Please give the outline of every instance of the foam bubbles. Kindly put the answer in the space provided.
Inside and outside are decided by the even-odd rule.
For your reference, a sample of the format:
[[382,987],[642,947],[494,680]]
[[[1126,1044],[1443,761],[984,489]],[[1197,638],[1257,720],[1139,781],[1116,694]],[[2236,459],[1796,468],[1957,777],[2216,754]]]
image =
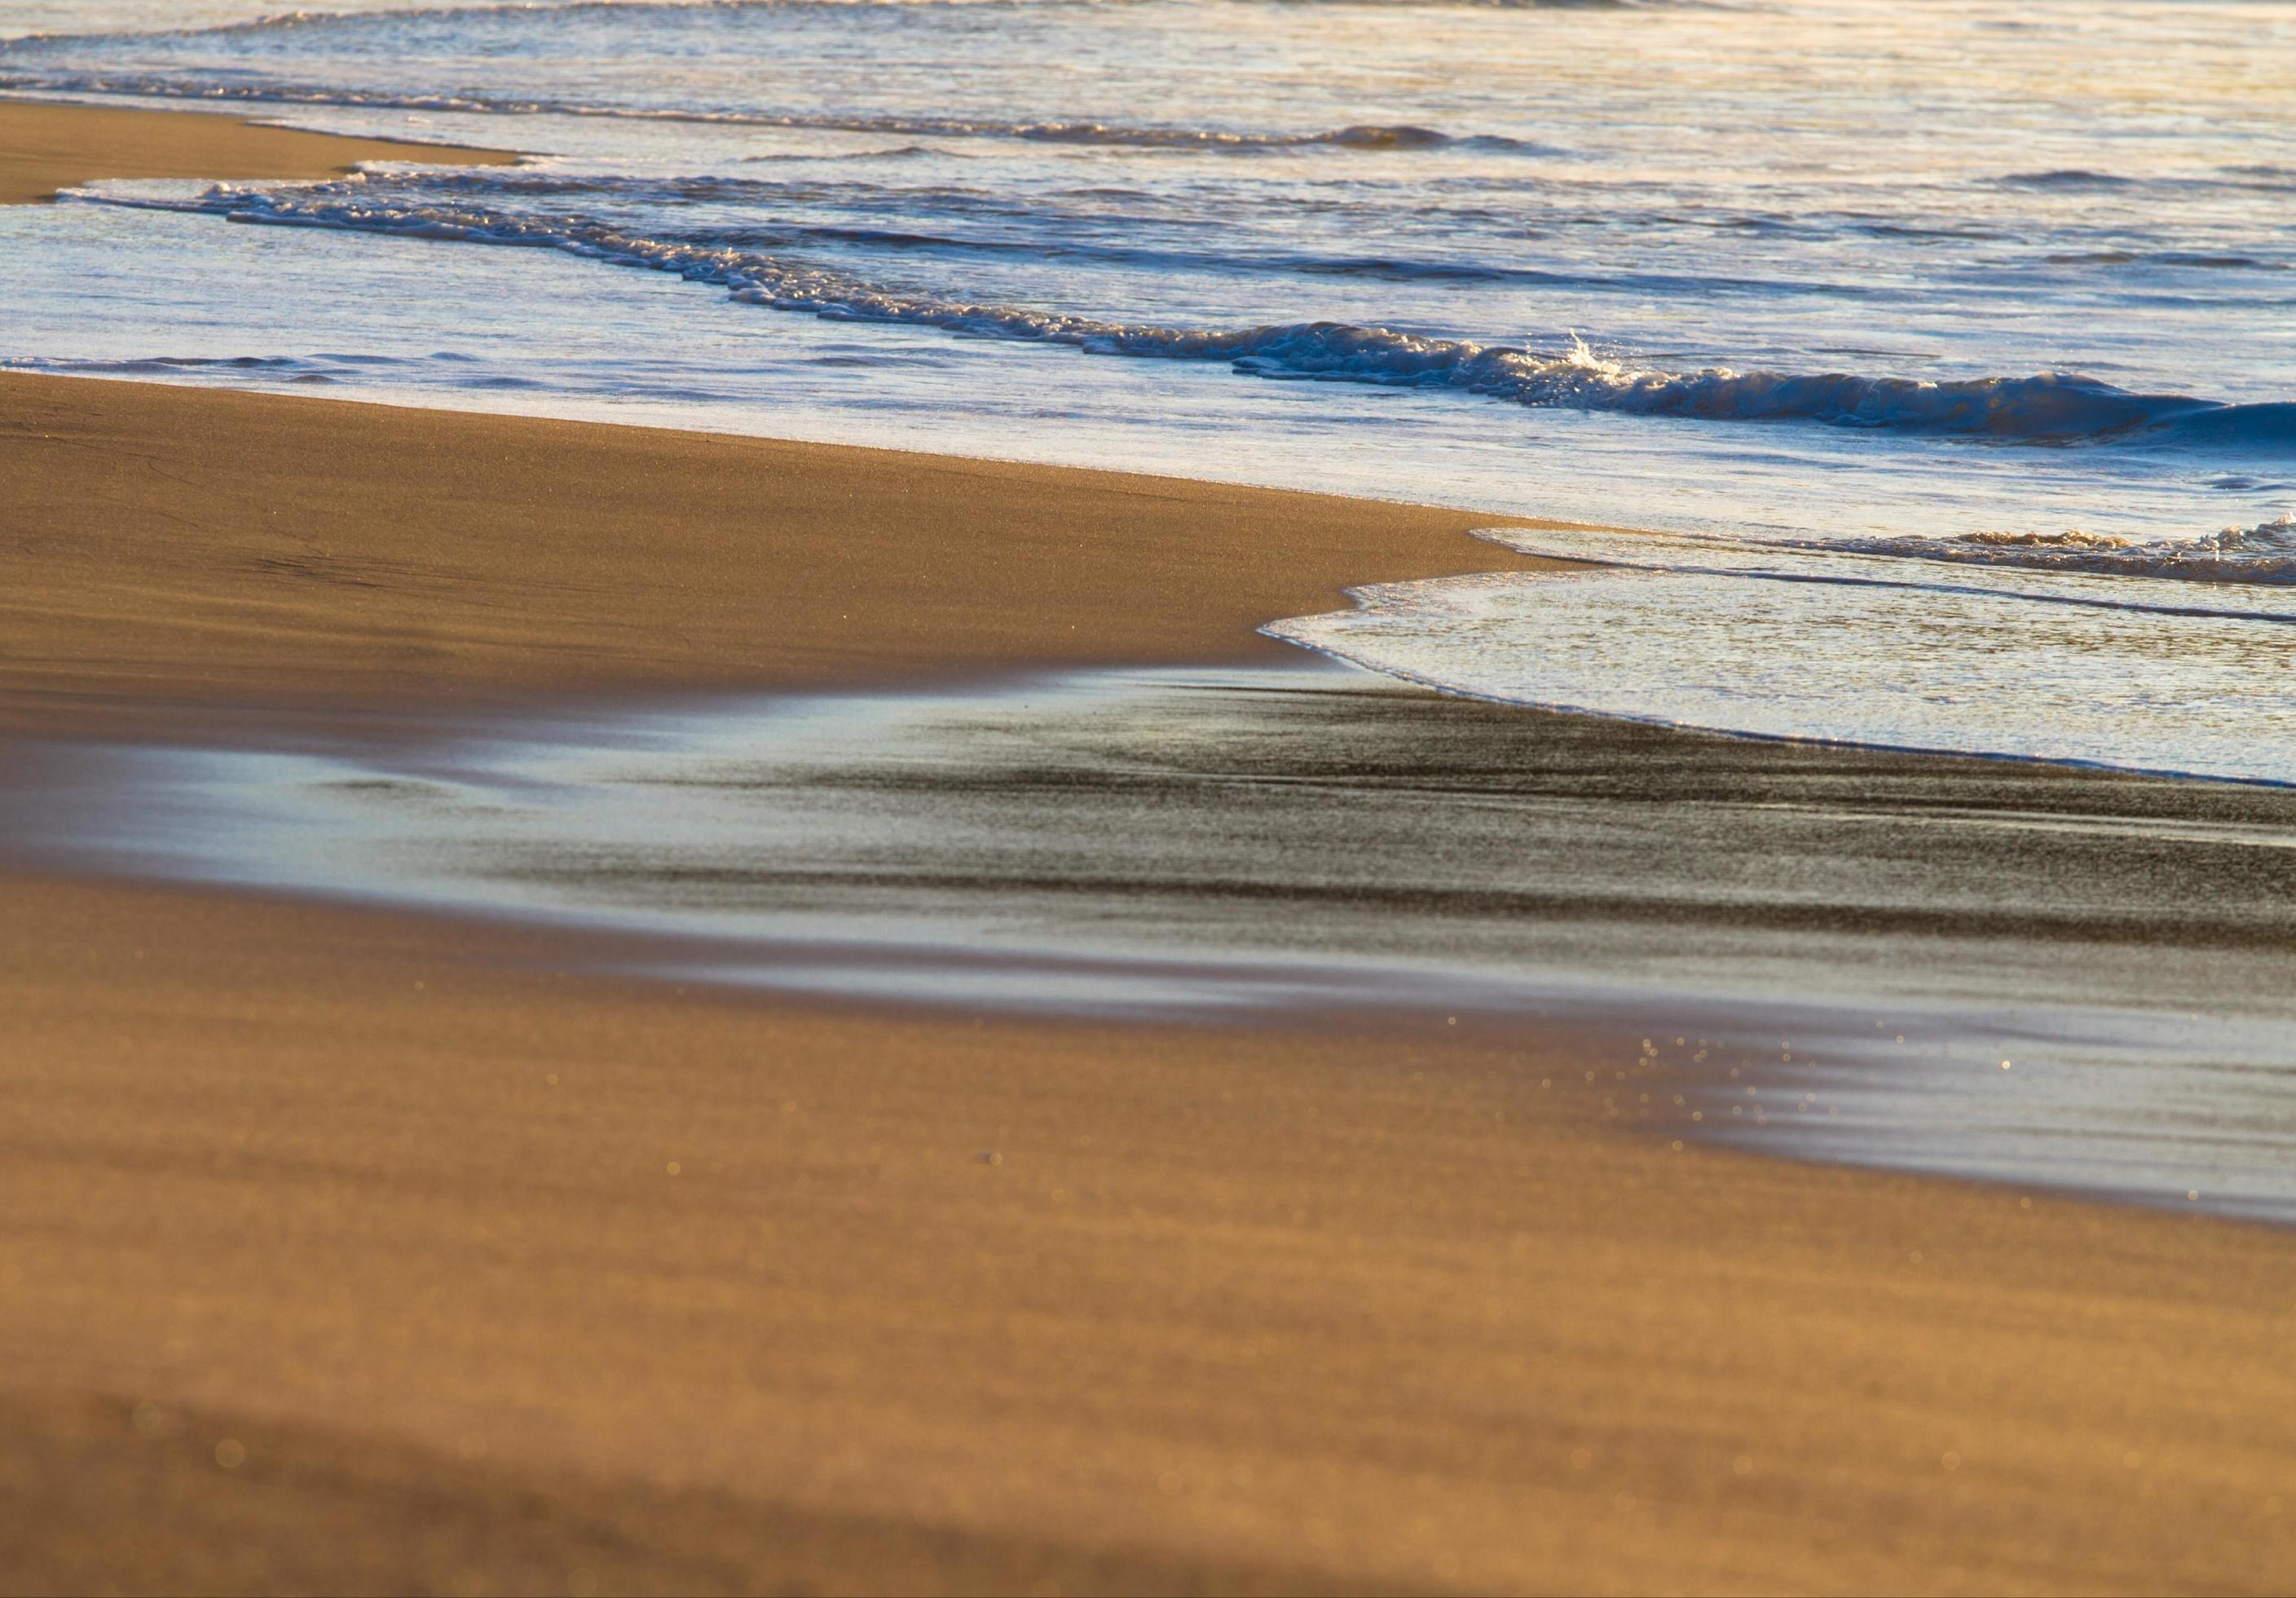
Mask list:
[[1477,697],[1756,737],[2002,757],[2296,785],[2296,707],[2284,690],[2296,660],[2296,599],[2267,586],[2216,601],[2210,590],[2161,577],[2103,577],[2021,568],[1947,572],[1934,561],[1674,538],[1505,532],[1488,536],[1577,568],[1371,587],[1356,591],[1357,610],[1275,622],[1269,634],[1409,680]]

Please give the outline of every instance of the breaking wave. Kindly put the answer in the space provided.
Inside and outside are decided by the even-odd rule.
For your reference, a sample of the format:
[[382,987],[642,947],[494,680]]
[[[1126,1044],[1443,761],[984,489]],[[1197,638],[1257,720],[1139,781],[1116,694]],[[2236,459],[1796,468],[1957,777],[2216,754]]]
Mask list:
[[276,193],[219,186],[190,202],[106,199],[102,202],[210,213],[245,224],[311,227],[553,251],[723,286],[739,301],[828,318],[929,326],[964,334],[1065,345],[1095,355],[1228,362],[1237,372],[1267,378],[1448,390],[1533,406],[1723,422],[1790,421],[1895,432],[2056,443],[2119,440],[2184,446],[2235,445],[2274,455],[2296,451],[2296,403],[2233,405],[2181,395],[2136,393],[2075,373],[1938,382],[1841,373],[1795,375],[1711,367],[1685,374],[1644,369],[1601,355],[1574,336],[1568,346],[1543,351],[1326,320],[1216,331],[1155,325],[886,289],[810,260],[724,245],[648,237],[574,215],[512,215],[472,205],[393,202],[390,181],[357,179]]

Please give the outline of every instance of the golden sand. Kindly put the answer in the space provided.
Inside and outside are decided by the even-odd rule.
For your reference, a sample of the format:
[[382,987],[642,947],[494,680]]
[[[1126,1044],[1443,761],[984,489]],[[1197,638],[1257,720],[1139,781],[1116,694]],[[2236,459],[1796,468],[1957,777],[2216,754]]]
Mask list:
[[586,950],[536,936],[227,896],[14,877],[0,892],[0,1091],[11,1108],[0,1201],[0,1499],[13,1587],[562,1587],[587,1570],[605,1590],[1175,1588],[2272,1590],[2296,1573],[2287,1419],[2296,1409],[2285,1337],[2296,1261],[2280,1231],[1717,1154],[1616,1133],[1578,1067],[1627,1063],[1632,1042],[1389,1026],[1346,1037],[1297,1032],[1038,1024],[768,1003],[574,975]]
[[1506,517],[1166,479],[687,432],[0,374],[0,509],[20,529],[0,593],[0,727],[91,729],[93,717],[160,700],[348,704],[512,691],[748,685],[815,686],[1068,665],[1299,658],[1252,630],[1273,617],[1342,606],[1346,585],[1534,564],[1464,533]]
[[511,152],[316,134],[259,125],[242,117],[205,112],[135,110],[0,100],[0,204],[38,202],[51,199],[58,190],[106,178],[316,179],[346,174],[359,161],[418,161],[445,164],[506,164],[518,159]]

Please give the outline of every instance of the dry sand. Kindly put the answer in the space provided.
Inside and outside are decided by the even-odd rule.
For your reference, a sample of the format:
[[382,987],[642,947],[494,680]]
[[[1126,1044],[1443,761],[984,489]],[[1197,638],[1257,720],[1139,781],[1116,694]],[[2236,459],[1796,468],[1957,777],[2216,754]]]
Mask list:
[[518,159],[511,152],[322,135],[258,125],[242,117],[203,112],[136,110],[0,100],[0,204],[40,202],[51,199],[58,190],[106,178],[314,179],[340,175],[364,161],[419,161],[452,164],[507,164]]
[[[1671,1148],[1607,1124],[1598,1079],[1634,1050],[1627,1038],[1036,1024],[769,1002],[575,975],[592,950],[540,935],[234,895],[0,876],[0,1586],[12,1589],[1755,1588],[2281,1590],[2296,1582],[2296,1375],[2286,1358],[2296,1249],[2284,1231]],[[1457,533],[1482,517],[1120,476],[154,387],[0,377],[0,718],[15,729],[113,735],[200,721],[240,701],[313,708],[586,688],[854,680],[1052,663],[1251,657],[1255,622],[1327,604],[1338,584],[1503,564]]]

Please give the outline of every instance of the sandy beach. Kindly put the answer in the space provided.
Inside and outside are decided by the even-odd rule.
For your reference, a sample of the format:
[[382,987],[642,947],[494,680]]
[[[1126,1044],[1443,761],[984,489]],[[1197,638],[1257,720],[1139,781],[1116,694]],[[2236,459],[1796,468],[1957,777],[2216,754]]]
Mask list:
[[415,160],[488,165],[506,164],[516,158],[509,152],[457,149],[393,140],[351,138],[266,125],[247,118],[212,113],[0,101],[0,205],[48,202],[61,189],[106,178],[324,178],[349,172],[360,162]]
[[[801,1002],[594,976],[598,950],[575,934],[8,869],[0,897],[0,1585],[19,1591],[2279,1591],[2296,1579],[2296,1379],[2284,1356],[2296,1251],[2284,1230],[1717,1152],[1620,1123],[1603,1100],[1640,1045],[1632,1030],[1433,1026],[1406,1016],[1332,1024],[1128,1026]],[[54,739],[197,738],[247,715],[316,724],[396,707],[960,680],[1051,666],[1245,663],[1284,658],[1258,624],[1338,605],[1343,587],[1522,564],[1464,534],[1492,515],[1111,474],[681,432],[0,374],[0,734]],[[1,106],[11,192],[155,169],[133,143],[58,162]],[[275,176],[332,169],[377,150],[247,145]],[[163,170],[230,171],[233,149]]]
[[[692,433],[0,374],[12,519],[28,531],[0,615],[12,643],[0,681],[0,727],[90,730],[90,718],[144,717],[152,701],[350,706],[526,694],[749,686],[808,688],[1068,665],[1278,660],[1298,653],[1252,630],[1275,616],[1341,606],[1348,585],[1535,564],[1464,535],[1504,517],[1168,480]],[[127,531],[155,522],[170,529],[160,541]]]

